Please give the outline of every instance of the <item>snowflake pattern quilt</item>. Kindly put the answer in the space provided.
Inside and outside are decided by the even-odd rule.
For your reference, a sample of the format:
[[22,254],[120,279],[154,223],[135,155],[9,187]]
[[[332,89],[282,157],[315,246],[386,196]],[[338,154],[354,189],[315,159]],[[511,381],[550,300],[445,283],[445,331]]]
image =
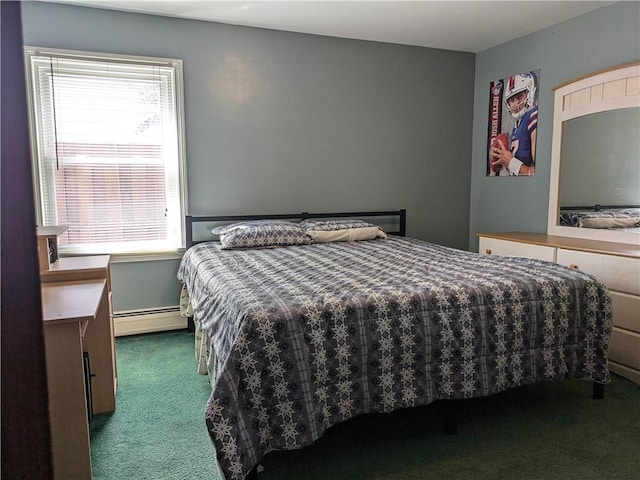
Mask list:
[[187,286],[195,319],[207,336],[220,365],[205,412],[206,424],[215,449],[219,469],[226,480],[243,479],[267,451],[305,447],[319,438],[327,428],[362,413],[384,412],[431,403],[439,399],[458,399],[485,396],[517,386],[574,377],[608,384],[607,350],[612,326],[611,300],[606,287],[590,275],[552,263],[526,258],[488,256],[449,248],[414,239],[389,236],[386,240],[316,244],[267,249],[221,250],[218,242],[201,243],[186,251],[177,276]]

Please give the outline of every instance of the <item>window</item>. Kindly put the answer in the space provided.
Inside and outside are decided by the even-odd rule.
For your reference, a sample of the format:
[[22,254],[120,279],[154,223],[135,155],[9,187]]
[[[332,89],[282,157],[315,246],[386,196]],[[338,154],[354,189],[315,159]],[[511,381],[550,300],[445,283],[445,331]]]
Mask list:
[[139,253],[177,250],[184,245],[183,223],[186,196],[183,151],[182,64],[180,60],[145,58],[26,48],[36,200],[39,225],[68,225],[68,231],[60,237],[60,251],[68,253]]

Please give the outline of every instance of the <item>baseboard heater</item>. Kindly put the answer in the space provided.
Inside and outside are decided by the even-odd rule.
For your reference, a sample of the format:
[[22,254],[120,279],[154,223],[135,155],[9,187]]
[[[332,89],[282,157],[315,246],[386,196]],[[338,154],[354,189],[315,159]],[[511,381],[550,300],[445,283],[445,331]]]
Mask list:
[[187,329],[187,318],[180,316],[179,310],[179,306],[171,306],[147,309],[129,310],[125,311],[115,312],[113,316],[114,320],[114,332],[115,336],[121,336],[172,330]]

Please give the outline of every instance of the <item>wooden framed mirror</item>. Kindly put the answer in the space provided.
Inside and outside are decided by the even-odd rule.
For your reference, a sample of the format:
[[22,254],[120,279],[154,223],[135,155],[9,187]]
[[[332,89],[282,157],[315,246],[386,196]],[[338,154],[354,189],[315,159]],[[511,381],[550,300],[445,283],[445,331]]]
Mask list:
[[640,244],[640,61],[597,72],[561,85],[555,88],[555,98],[548,221],[548,234],[561,236],[599,240],[636,245]]

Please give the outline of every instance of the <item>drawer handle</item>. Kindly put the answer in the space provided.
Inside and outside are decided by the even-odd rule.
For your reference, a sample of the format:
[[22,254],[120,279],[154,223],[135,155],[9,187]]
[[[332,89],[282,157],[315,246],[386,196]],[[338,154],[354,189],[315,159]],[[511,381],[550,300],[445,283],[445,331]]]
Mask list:
[[490,255],[492,254],[492,250],[488,248],[485,251],[486,254]]
[[579,266],[576,264],[570,264],[569,268],[575,269],[579,269]]

